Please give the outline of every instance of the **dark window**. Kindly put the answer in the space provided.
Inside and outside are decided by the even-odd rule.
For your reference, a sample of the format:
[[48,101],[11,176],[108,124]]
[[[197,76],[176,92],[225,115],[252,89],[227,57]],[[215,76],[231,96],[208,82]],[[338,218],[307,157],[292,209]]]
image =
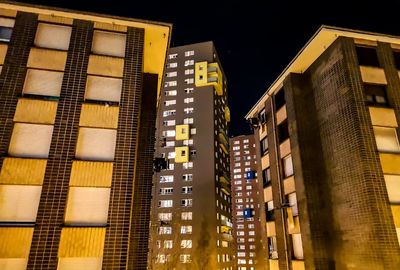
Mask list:
[[389,106],[386,93],[386,87],[385,85],[371,84],[364,84],[364,86],[366,102],[368,105],[381,106]]
[[356,47],[356,51],[358,59],[359,65],[368,66],[372,66],[377,67],[381,66],[379,64],[376,48],[370,47]]
[[393,55],[396,68],[399,70],[400,70],[400,51],[393,51]]
[[275,106],[277,112],[281,107],[283,107],[285,104],[285,95],[283,87],[275,96]]
[[267,123],[266,122],[266,118],[265,109],[263,109],[258,115],[259,120],[261,124]]
[[283,142],[290,137],[289,136],[288,123],[286,119],[285,121],[278,125],[278,132],[279,144]]
[[267,168],[262,171],[263,183],[263,187],[266,187],[270,185],[271,183],[270,168]]
[[276,220],[275,219],[274,212],[273,208],[272,210],[268,210],[267,205],[268,204],[265,204],[266,214],[266,220],[267,222],[272,221]]
[[262,141],[261,139],[260,145],[261,151],[261,155],[265,155],[266,152],[267,154],[268,150],[268,139],[266,136]]
[[4,27],[0,27],[0,41],[4,41],[9,42],[11,38],[12,32],[12,28]]

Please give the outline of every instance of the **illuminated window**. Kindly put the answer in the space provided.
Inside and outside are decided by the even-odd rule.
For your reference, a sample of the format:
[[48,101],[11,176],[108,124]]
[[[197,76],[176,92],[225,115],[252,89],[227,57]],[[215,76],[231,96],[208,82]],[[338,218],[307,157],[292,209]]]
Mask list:
[[182,233],[180,234],[191,234],[192,232],[192,226],[188,225],[184,225],[186,226],[181,226],[180,232]]
[[172,213],[158,213],[158,219],[161,221],[171,221],[172,219]]
[[187,254],[183,254],[178,258],[180,258],[180,262],[183,263],[190,263],[191,261],[191,255]]
[[0,20],[0,41],[5,42],[9,42],[11,38],[12,32],[13,26],[14,28],[15,21],[14,19],[10,19],[1,17]]
[[158,207],[162,208],[166,208],[174,206],[173,205],[173,200],[159,200],[158,203]]
[[290,154],[282,159],[283,162],[284,176],[286,178],[292,175],[293,175],[293,168],[292,157]]
[[192,248],[192,240],[181,240],[181,248]]
[[181,202],[181,206],[186,207],[191,207],[193,203],[193,199],[182,199]]
[[164,245],[162,246],[166,249],[172,249],[173,247],[173,241],[171,240],[164,240]]
[[181,219],[184,220],[192,220],[192,212],[181,212]]
[[172,227],[169,227],[163,226],[158,228],[158,232],[160,235],[165,234],[172,234]]

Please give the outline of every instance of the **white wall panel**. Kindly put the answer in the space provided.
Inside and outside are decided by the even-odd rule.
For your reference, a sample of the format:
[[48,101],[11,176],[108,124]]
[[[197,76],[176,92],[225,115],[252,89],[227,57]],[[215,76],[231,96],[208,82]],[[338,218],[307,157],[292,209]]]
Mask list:
[[400,175],[384,175],[387,190],[388,194],[389,200],[391,203],[400,203]]
[[60,97],[61,88],[63,77],[63,73],[61,72],[46,71],[42,70],[28,69],[26,75],[23,93],[28,94],[51,96]]
[[124,57],[125,55],[126,34],[108,32],[104,31],[94,31],[93,42],[92,47],[92,51],[97,54],[115,56],[120,57]]
[[376,143],[379,151],[388,152],[396,152],[400,151],[400,148],[395,128],[373,127],[375,135]]
[[76,152],[76,157],[83,160],[113,161],[114,159],[116,139],[117,131],[112,129],[81,128],[80,127],[79,131],[77,147]]
[[87,80],[85,96],[85,99],[98,100],[107,101],[120,102],[122,83],[122,79],[110,78],[106,77],[94,76],[88,76]]
[[54,49],[67,50],[69,46],[72,28],[71,27],[52,24],[39,23],[37,30],[34,44],[39,47],[50,48]]

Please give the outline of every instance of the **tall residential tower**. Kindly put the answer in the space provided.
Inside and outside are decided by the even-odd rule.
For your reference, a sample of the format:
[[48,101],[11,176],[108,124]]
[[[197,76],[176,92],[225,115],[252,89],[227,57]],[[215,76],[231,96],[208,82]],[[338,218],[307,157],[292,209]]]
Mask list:
[[57,270],[76,269],[146,269],[148,246],[153,156],[157,93],[161,82],[171,26],[166,24],[88,13],[7,3],[2,2],[0,6],[0,128],[0,270],[47,269]]
[[270,269],[344,269],[389,270],[400,269],[400,147],[398,138],[400,118],[400,38],[379,34],[328,27],[322,27],[304,47],[246,116],[255,127],[255,135],[262,154],[259,175],[263,175],[266,218],[266,241],[269,247]]
[[173,267],[180,269],[232,269],[233,264],[230,181],[229,176],[229,150],[227,134],[229,118],[229,110],[227,104],[227,90],[225,77],[212,42],[205,42],[196,44],[172,48],[169,50],[158,114],[157,128],[156,157],[165,157],[168,161],[168,169],[154,174],[154,186],[151,229],[151,250],[149,254],[149,261],[153,269],[169,269]]

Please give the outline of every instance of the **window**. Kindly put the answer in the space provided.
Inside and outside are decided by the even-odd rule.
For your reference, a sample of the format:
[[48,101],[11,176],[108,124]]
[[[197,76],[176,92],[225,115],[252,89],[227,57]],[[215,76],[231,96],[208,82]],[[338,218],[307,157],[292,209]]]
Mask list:
[[282,159],[283,161],[283,165],[284,177],[286,178],[293,175],[293,167],[292,158],[290,154]]
[[183,263],[190,263],[191,261],[191,255],[187,254],[183,254],[178,258],[180,258],[180,262]]
[[378,150],[378,151],[387,152],[398,152],[400,151],[400,147],[397,135],[396,130],[395,128],[377,127],[373,127],[376,142]]
[[300,260],[304,259],[301,234],[290,234],[290,235],[292,242],[292,250],[291,254],[293,254],[294,259]]
[[191,194],[192,192],[192,186],[183,186],[182,189],[182,193],[185,194]]
[[193,84],[194,83],[194,79],[192,78],[188,78],[184,80],[186,84]]
[[287,195],[287,200],[292,209],[292,215],[294,216],[298,216],[298,211],[297,200],[296,193],[294,192]]
[[92,50],[95,54],[107,55],[112,56],[121,57],[125,57],[126,34],[113,32],[95,30],[93,35]]
[[172,187],[168,187],[166,188],[160,188],[159,190],[159,194],[164,195],[168,195],[173,194],[173,189]]
[[258,114],[258,118],[261,124],[265,124],[266,122],[266,114],[265,109],[261,109],[263,110]]
[[166,183],[173,182],[174,180],[174,176],[172,175],[167,175],[163,176],[160,176],[160,183]]
[[190,131],[191,136],[192,135],[196,134],[196,128],[191,128]]
[[184,124],[193,124],[194,123],[194,119],[192,118],[185,118],[184,120]]
[[194,89],[195,88],[185,88],[184,91],[186,94],[193,93]]
[[169,63],[167,64],[167,68],[175,68],[179,65],[175,62],[171,63]]
[[172,116],[170,115],[175,115],[176,114],[176,110],[166,110],[168,111],[163,111],[163,117]]
[[176,96],[177,94],[177,90],[168,90],[170,91],[166,91],[164,92],[165,96]]
[[386,87],[385,85],[371,84],[364,83],[364,88],[366,101],[367,105],[378,106],[389,106],[387,97],[386,92]]
[[275,235],[274,237],[269,237],[268,240],[268,245],[269,259],[278,259],[277,242]]
[[171,240],[164,240],[164,245],[162,246],[166,249],[172,249],[173,247],[173,241]]
[[173,200],[159,200],[158,203],[158,207],[165,208],[174,206],[173,205]]
[[162,134],[163,137],[175,137],[175,130],[165,130],[167,131],[163,131]]
[[185,98],[184,101],[184,103],[190,103],[194,102],[194,98]]
[[165,147],[174,147],[175,145],[175,141],[166,141],[164,148]]
[[184,66],[190,66],[194,65],[194,60],[186,60],[184,64]]
[[161,254],[157,254],[156,261],[156,263],[165,263],[167,262],[170,255]]
[[193,140],[191,139],[189,140],[185,140],[183,141],[183,145],[188,146],[189,145],[193,145]]
[[159,234],[172,234],[172,227],[169,227],[163,226],[158,228]]
[[194,112],[194,108],[184,108],[184,114],[190,114]]
[[163,126],[175,126],[176,122],[175,120],[166,120],[168,121],[163,121]]
[[192,205],[193,200],[191,199],[182,199],[181,202],[181,206],[187,207],[191,207]]
[[262,156],[266,154],[268,151],[268,137],[264,137],[266,138],[262,139],[260,143],[261,153]]
[[193,175],[191,174],[184,174],[183,176],[183,180],[186,181],[192,181],[193,179]]
[[171,221],[172,219],[172,213],[159,213],[158,215],[158,219],[161,221]]
[[181,226],[180,232],[182,233],[180,234],[191,234],[192,232],[192,226],[188,225],[184,225],[186,226]]
[[178,54],[176,53],[172,54],[170,54],[168,55],[168,59],[176,59]]
[[285,140],[289,138],[289,132],[287,119],[280,124],[278,126],[278,134],[279,144],[283,143]]
[[177,85],[177,81],[167,81],[166,83],[165,81],[164,87],[178,86]]
[[190,51],[186,51],[185,53],[185,57],[193,56],[194,55],[194,51],[192,50]]
[[181,240],[181,248],[192,248],[192,240]]
[[169,77],[167,78],[172,77],[176,77],[177,75],[177,71],[172,71],[174,72],[168,72],[166,73],[166,77]]
[[240,146],[235,146],[231,149],[235,151],[237,150],[240,150]]
[[181,212],[181,219],[184,220],[192,220],[192,212]]
[[269,167],[267,168],[262,171],[263,183],[263,187],[266,187],[270,185],[271,183],[270,169]]
[[396,69],[400,70],[400,51],[393,51],[394,62],[396,67]]
[[185,69],[184,74],[187,75],[194,74],[194,69]]
[[38,47],[48,48],[55,49],[64,50],[68,50],[69,46],[72,29],[72,27],[53,24],[39,23],[36,33],[34,44]]
[[11,38],[12,32],[13,29],[9,27],[0,26],[0,41],[5,42],[9,42]]
[[169,101],[164,101],[164,105],[167,106],[175,105],[176,104],[176,100],[167,100]]
[[372,47],[368,47],[356,46],[356,52],[359,64],[360,65],[366,66],[370,66],[379,67],[379,62],[377,54],[376,48]]
[[69,187],[67,206],[65,216],[65,222],[75,224],[107,224],[108,213],[110,194],[110,188],[76,187]]
[[281,89],[275,94],[274,98],[275,104],[275,108],[277,112],[281,107],[283,107],[284,106],[286,101],[285,102],[285,98],[284,89],[283,88]]

